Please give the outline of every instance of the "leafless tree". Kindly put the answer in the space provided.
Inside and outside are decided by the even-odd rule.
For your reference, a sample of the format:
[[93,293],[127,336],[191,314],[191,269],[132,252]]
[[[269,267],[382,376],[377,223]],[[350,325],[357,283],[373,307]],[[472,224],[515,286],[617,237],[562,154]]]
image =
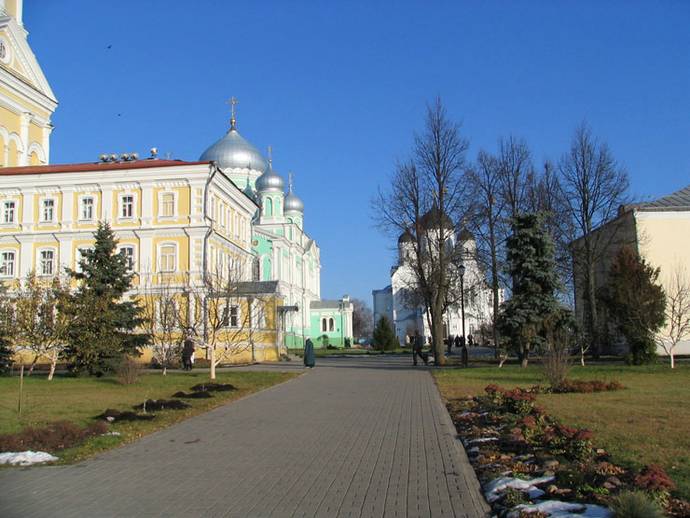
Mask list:
[[504,203],[507,217],[511,220],[526,210],[531,179],[534,173],[530,150],[525,140],[512,136],[499,139],[497,162],[500,192]]
[[672,369],[675,367],[674,352],[679,343],[686,340],[690,340],[690,279],[683,265],[677,265],[673,271],[668,275],[665,288],[666,298],[666,325],[656,335],[656,342],[666,353],[670,359],[670,365]]
[[581,237],[581,246],[573,249],[573,276],[575,286],[584,289],[583,330],[587,341],[592,344],[593,350],[598,355],[600,346],[599,339],[600,331],[595,276],[595,266],[609,250],[612,234],[593,232],[600,226],[616,217],[618,208],[626,202],[629,183],[627,174],[617,163],[607,145],[594,137],[590,128],[584,122],[575,130],[570,149],[561,159],[558,166],[561,177],[561,187],[568,217],[577,237]]
[[372,311],[366,303],[360,299],[354,298],[351,301],[353,305],[353,333],[355,337],[370,337],[372,336],[374,324]]
[[182,337],[185,329],[182,324],[180,316],[181,311],[186,314],[186,300],[182,298],[178,287],[173,285],[170,274],[157,274],[156,283],[151,282],[156,274],[141,276],[149,281],[144,287],[142,297],[142,311],[144,319],[144,330],[150,336],[153,359],[162,367],[162,374],[166,376],[168,368],[181,356]]
[[459,125],[449,119],[441,100],[437,98],[434,103],[428,106],[423,133],[416,135],[412,159],[398,164],[389,188],[384,192],[380,191],[373,204],[376,219],[380,227],[396,237],[406,231],[412,234],[412,252],[409,263],[414,273],[414,290],[420,293],[430,320],[434,353],[437,363],[444,364],[443,327],[443,312],[450,303],[455,247],[451,246],[456,230],[463,219],[467,200],[465,186],[461,180],[466,167],[465,160],[468,142],[460,133]]

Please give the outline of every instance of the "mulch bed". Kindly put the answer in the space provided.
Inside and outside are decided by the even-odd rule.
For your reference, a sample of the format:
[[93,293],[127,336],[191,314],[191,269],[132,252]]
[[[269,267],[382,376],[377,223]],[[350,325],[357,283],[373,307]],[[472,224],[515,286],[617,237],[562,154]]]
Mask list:
[[20,432],[12,434],[0,435],[0,452],[16,452],[30,450],[51,452],[76,446],[92,436],[101,435],[107,431],[107,424],[102,422],[95,422],[86,427],[80,426],[65,420],[53,422],[41,427],[29,426],[25,428]]
[[158,400],[148,399],[143,403],[132,407],[136,410],[147,411],[173,410],[180,410],[190,408],[191,404],[178,400]]

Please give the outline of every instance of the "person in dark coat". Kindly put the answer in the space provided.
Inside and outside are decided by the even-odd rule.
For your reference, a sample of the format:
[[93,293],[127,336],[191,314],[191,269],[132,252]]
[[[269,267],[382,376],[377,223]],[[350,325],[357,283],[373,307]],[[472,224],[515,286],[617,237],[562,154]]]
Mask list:
[[413,365],[417,366],[417,355],[421,358],[425,365],[429,364],[428,363],[428,357],[423,354],[422,352],[424,341],[423,337],[419,335],[419,331],[415,330],[413,341]]
[[453,352],[451,351],[454,341],[453,337],[454,336],[450,335],[445,339],[446,342],[448,356],[449,355]]
[[188,333],[185,338],[183,345],[182,356],[183,369],[186,371],[192,371],[192,358],[194,354],[195,347],[194,346],[194,342],[189,333]]
[[315,366],[315,354],[314,347],[313,343],[310,338],[307,338],[304,348],[304,357],[303,359],[305,367],[312,368]]
[[456,348],[460,348],[461,346],[461,339],[460,335],[458,335],[455,337],[454,344]]
[[463,340],[461,356],[463,368],[464,367],[468,367],[468,349],[466,345]]

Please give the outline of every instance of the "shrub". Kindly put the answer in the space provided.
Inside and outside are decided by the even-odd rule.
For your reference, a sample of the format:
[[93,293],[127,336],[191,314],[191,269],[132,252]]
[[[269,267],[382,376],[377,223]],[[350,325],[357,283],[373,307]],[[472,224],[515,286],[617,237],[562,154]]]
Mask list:
[[125,356],[118,365],[116,371],[118,382],[123,385],[130,385],[137,382],[142,370],[140,364],[135,359],[130,356]]
[[559,384],[560,385],[552,386],[552,393],[588,393],[609,391],[613,391],[622,389],[625,387],[618,381],[607,382],[596,380],[585,381],[581,380],[570,380],[566,379]]
[[648,465],[634,478],[635,485],[641,489],[648,491],[671,491],[676,488],[675,484],[668,475],[663,468],[657,465]]
[[17,433],[0,436],[0,451],[13,451],[36,450],[52,452],[75,446],[92,436],[104,434],[107,429],[107,425],[101,421],[93,423],[86,427],[81,427],[69,421],[57,421],[41,427],[30,426]]
[[563,347],[555,348],[547,352],[544,356],[542,367],[543,365],[544,375],[552,388],[559,386],[566,381],[568,373],[570,369],[570,361],[568,350]]
[[645,493],[640,491],[628,491],[621,493],[611,500],[610,506],[614,514],[615,518],[662,518],[663,514],[657,505],[649,499]]
[[505,490],[503,494],[502,504],[509,508],[512,508],[518,505],[528,503],[529,501],[526,496],[522,491],[516,489],[510,488]]

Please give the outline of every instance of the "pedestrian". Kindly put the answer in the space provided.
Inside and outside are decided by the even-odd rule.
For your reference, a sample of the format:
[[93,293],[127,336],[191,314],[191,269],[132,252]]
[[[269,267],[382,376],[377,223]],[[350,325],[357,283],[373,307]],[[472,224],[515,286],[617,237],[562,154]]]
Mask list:
[[447,351],[448,355],[451,355],[451,351],[454,341],[453,337],[454,336],[450,335],[444,340],[446,341]]
[[304,357],[303,359],[305,367],[312,368],[315,366],[315,354],[314,347],[313,343],[309,337],[307,337],[304,348]]
[[417,366],[417,355],[421,358],[425,365],[429,364],[428,363],[428,358],[424,356],[422,352],[423,344],[423,337],[419,335],[418,330],[415,330],[413,341],[413,365]]
[[455,337],[454,344],[456,348],[460,348],[461,346],[461,340],[460,335],[458,335]]
[[185,338],[183,343],[182,358],[183,369],[186,371],[191,371],[193,362],[194,350],[194,342],[189,331],[185,334]]
[[474,346],[474,340],[472,335],[470,333],[467,338],[468,342],[468,346],[470,347]]
[[463,341],[462,350],[462,355],[461,353],[462,363],[463,367],[468,367],[468,349],[465,343]]

